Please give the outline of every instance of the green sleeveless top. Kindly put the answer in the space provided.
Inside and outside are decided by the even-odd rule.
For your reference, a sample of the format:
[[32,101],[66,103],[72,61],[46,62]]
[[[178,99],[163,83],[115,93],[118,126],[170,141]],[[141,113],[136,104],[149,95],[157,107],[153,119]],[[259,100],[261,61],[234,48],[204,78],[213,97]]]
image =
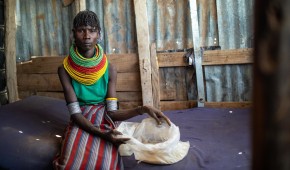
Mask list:
[[86,105],[92,105],[104,102],[107,94],[109,77],[109,64],[106,71],[104,75],[95,83],[91,85],[86,85],[82,84],[77,81],[73,79],[72,80],[72,85],[74,89],[75,93],[79,103],[81,106]]

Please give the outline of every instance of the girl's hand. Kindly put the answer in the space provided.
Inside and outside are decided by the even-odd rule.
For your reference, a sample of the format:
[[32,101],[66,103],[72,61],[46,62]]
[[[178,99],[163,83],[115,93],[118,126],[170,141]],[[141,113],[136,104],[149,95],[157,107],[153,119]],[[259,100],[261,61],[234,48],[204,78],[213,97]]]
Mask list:
[[156,120],[158,124],[161,124],[162,123],[160,119],[163,119],[161,118],[165,119],[165,120],[170,127],[171,125],[171,123],[169,118],[163,114],[164,113],[159,110],[151,106],[146,105],[144,106],[139,106],[140,108],[140,113],[146,113],[152,117]]
[[118,147],[119,147],[119,145],[123,144],[127,143],[125,142],[131,139],[129,138],[117,138],[116,135],[122,135],[122,133],[114,129],[113,129],[111,130],[110,130],[104,133],[104,138],[109,141],[114,145]]

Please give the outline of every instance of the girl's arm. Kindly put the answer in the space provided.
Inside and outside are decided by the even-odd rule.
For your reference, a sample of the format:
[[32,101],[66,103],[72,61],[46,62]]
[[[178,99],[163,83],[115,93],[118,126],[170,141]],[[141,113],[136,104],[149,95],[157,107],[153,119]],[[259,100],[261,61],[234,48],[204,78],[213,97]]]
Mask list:
[[[139,106],[133,109],[122,110],[108,111],[109,116],[115,121],[123,121],[141,114],[146,113],[147,113],[152,117],[159,123],[157,124],[161,124],[160,118],[163,118],[170,126],[170,121],[168,117],[165,116],[162,112],[155,108],[150,106]],[[117,75],[117,71],[115,67],[110,62],[109,71],[109,78],[108,89],[107,98],[116,98],[116,89]]]
[[[114,144],[118,145],[123,143],[127,140],[117,139],[116,139],[112,136],[118,134],[120,134],[119,133],[113,130],[108,132],[101,132],[99,128],[95,127],[92,123],[83,116],[81,112],[77,113],[72,113],[71,116],[72,120],[82,129],[89,133],[100,137],[110,141]],[[69,104],[75,102],[77,102],[77,98],[71,83],[71,78],[62,65],[58,68],[58,72],[59,78],[63,88],[65,99],[68,105]]]

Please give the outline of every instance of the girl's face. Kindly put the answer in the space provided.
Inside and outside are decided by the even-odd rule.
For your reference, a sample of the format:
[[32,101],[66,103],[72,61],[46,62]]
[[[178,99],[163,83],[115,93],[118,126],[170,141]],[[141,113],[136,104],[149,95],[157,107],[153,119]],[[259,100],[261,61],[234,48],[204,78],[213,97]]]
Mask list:
[[95,27],[87,26],[81,26],[74,29],[73,30],[74,35],[75,43],[78,49],[78,51],[82,53],[86,53],[92,50],[94,53],[94,49],[97,42],[99,35],[98,31],[99,32]]

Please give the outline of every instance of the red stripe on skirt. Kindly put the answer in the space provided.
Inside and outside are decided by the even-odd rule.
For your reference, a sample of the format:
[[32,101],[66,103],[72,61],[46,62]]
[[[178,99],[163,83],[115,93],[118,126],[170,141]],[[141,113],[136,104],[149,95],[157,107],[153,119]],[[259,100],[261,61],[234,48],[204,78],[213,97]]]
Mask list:
[[73,166],[74,159],[76,156],[76,155],[80,141],[82,134],[82,130],[78,129],[77,135],[76,136],[73,142],[73,147],[70,153],[69,159],[67,165],[67,167],[65,168],[71,169],[72,164]]
[[84,151],[83,159],[81,164],[80,169],[85,169],[90,157],[91,151],[92,153],[91,149],[94,139],[91,135],[90,135],[86,144],[85,153]]
[[98,158],[96,164],[95,169],[102,169],[102,164],[104,156],[105,142],[103,139],[100,139],[100,144],[98,152],[97,156],[98,154]]
[[[112,147],[112,156],[111,160],[110,169],[114,169],[116,158],[118,155],[116,151],[117,150],[115,146],[113,144]],[[118,168],[118,161],[116,165]]]

